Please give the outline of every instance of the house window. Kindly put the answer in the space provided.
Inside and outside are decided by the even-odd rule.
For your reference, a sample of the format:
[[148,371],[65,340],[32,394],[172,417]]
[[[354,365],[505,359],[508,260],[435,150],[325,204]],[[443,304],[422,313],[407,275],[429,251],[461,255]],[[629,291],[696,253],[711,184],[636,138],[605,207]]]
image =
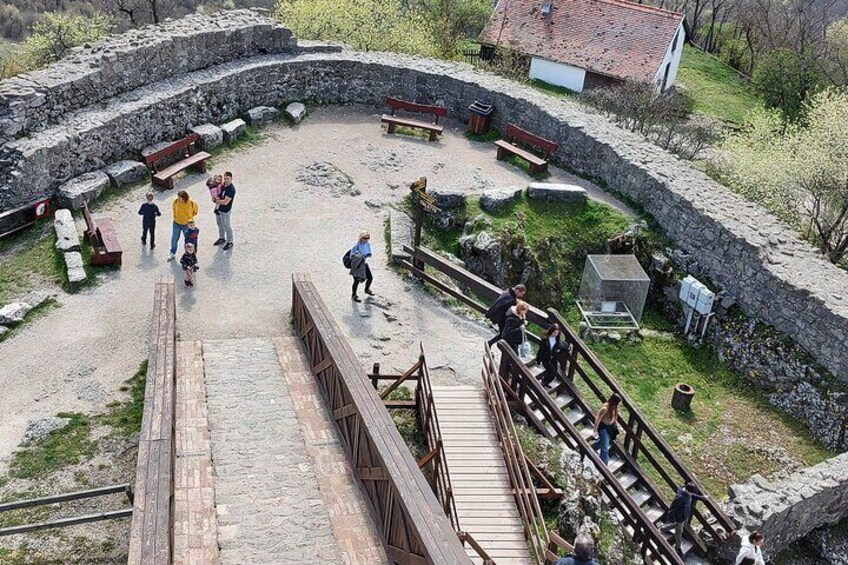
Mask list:
[[673,54],[676,50],[679,38],[680,33],[679,29],[675,35],[672,45],[671,51]]

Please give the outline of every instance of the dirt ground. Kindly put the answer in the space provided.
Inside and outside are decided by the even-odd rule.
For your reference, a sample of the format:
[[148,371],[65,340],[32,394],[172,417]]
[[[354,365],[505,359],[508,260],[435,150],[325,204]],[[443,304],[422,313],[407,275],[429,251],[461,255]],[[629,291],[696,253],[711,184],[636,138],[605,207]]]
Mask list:
[[[154,281],[163,275],[177,278],[178,331],[183,339],[211,339],[273,336],[288,333],[292,272],[309,272],[366,367],[379,360],[384,371],[406,368],[416,360],[418,342],[423,341],[435,378],[441,382],[475,382],[479,377],[480,337],[491,335],[488,328],[441,307],[438,300],[388,267],[383,223],[389,206],[400,204],[412,179],[427,175],[430,188],[479,192],[487,188],[525,186],[530,180],[521,170],[496,160],[493,146],[466,140],[461,124],[449,124],[441,141],[431,143],[415,137],[384,134],[377,115],[359,108],[318,108],[299,126],[276,125],[264,131],[262,142],[217,156],[209,170],[233,172],[237,193],[232,218],[236,243],[229,253],[211,245],[217,236],[212,206],[201,175],[192,175],[177,182],[200,203],[200,269],[194,289],[184,288],[178,264],[166,262],[171,224],[170,203],[177,190],[155,194],[163,215],[157,228],[156,250],[141,247],[138,208],[148,187],[138,187],[97,207],[96,214],[113,217],[124,252],[122,269],[102,275],[101,284],[73,295],[59,295],[59,306],[0,344],[0,415],[0,473],[21,440],[28,421],[52,416],[61,411],[98,412],[118,394],[117,389],[145,359]],[[364,228],[372,233],[375,298],[358,305],[350,300],[350,280],[340,259]],[[586,187],[592,197],[624,210],[624,206],[589,183],[554,168],[550,182],[568,182]]]

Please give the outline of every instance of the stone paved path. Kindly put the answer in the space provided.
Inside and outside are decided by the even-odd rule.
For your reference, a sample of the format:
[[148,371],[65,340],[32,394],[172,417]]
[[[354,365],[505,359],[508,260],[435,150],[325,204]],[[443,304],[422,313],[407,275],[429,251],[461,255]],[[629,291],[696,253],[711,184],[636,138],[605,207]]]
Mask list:
[[337,563],[340,552],[334,537],[330,517],[318,488],[318,483],[273,342],[268,339],[238,339],[203,342],[208,400],[209,425],[211,432],[217,514],[221,565],[263,564]]

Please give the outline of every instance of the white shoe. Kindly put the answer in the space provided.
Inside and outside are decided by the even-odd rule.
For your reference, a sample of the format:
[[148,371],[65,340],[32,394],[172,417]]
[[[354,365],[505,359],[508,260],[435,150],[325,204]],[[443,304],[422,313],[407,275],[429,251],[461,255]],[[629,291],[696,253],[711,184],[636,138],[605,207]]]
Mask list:
[[173,261],[175,259],[175,255],[173,254],[169,254],[167,261]]

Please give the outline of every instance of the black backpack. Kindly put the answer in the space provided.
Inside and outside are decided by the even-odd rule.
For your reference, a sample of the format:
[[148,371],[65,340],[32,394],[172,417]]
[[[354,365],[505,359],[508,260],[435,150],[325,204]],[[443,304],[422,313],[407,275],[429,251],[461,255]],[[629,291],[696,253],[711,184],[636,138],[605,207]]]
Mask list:
[[343,257],[342,262],[343,260],[343,264],[346,269],[350,269],[351,267],[351,250],[348,250]]

